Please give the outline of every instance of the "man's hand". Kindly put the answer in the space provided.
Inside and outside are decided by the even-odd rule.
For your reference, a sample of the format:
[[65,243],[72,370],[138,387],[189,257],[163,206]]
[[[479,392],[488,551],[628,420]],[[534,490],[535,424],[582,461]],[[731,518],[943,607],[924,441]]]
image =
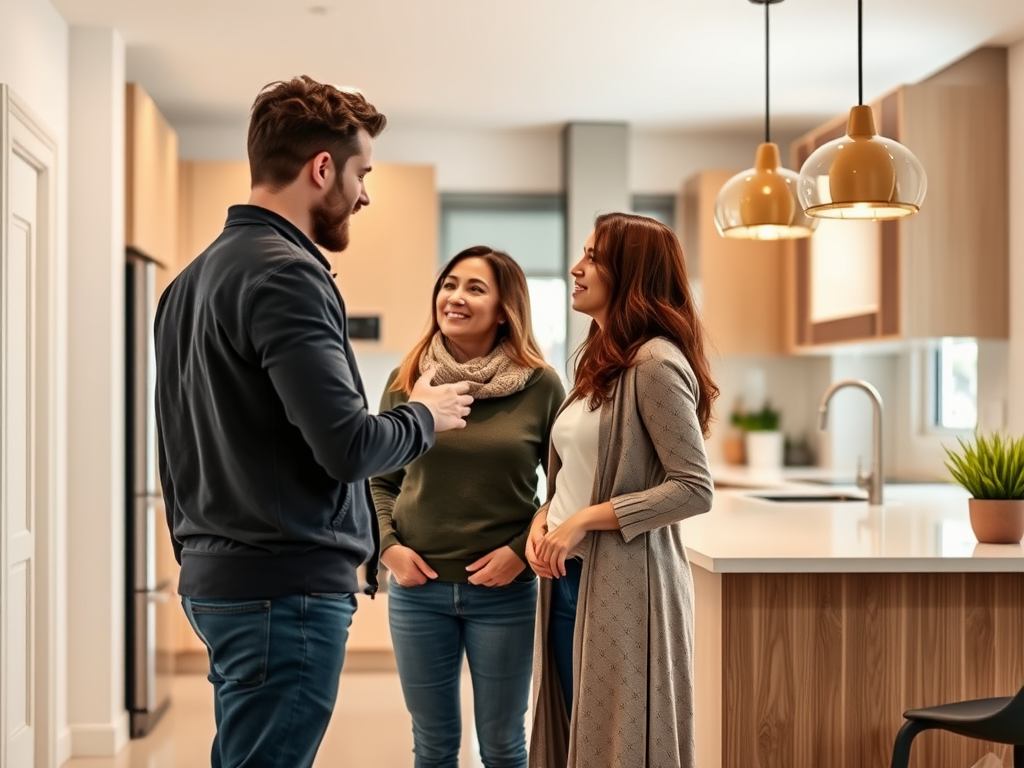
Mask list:
[[433,386],[431,382],[435,372],[432,367],[423,371],[410,393],[409,402],[418,402],[426,406],[433,416],[435,433],[466,427],[465,417],[469,415],[473,397],[467,394],[469,390],[469,383],[464,381],[445,385]]
[[429,579],[437,579],[437,574],[413,549],[400,545],[394,545],[387,548],[381,555],[380,560],[391,572],[400,586],[405,587],[421,586]]
[[553,578],[554,576],[547,563],[537,555],[537,547],[547,533],[547,514],[546,510],[537,514],[532,521],[525,549],[526,560],[537,575],[546,578]]
[[465,568],[472,574],[467,581],[472,584],[490,587],[499,587],[507,585],[527,567],[509,546],[505,545],[485,555]]

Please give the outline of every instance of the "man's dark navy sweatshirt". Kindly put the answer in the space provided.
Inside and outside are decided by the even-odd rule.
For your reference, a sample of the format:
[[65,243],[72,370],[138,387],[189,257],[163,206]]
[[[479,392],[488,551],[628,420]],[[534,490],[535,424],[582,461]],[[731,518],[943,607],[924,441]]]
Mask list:
[[369,561],[367,578],[374,586],[379,536],[368,492],[368,478],[396,470],[421,455],[434,444],[433,419],[423,404],[405,405],[377,416],[371,415],[347,333],[345,308],[327,262],[309,238],[287,220],[261,207],[232,206],[223,233],[172,282],[159,301],[155,323],[157,373],[156,396],[160,477],[176,556],[181,564],[179,593],[193,597],[241,599],[359,591],[356,567]]

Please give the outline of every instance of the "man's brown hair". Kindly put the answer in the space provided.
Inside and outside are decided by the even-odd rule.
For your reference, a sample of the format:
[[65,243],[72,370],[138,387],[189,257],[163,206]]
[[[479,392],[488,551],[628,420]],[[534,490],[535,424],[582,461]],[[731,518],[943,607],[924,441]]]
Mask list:
[[359,93],[341,90],[333,86],[319,83],[304,75],[287,81],[276,81],[264,87],[253,104],[248,135],[248,150],[252,186],[263,185],[276,189],[283,188],[295,180],[306,163],[321,151],[329,152],[339,175],[349,158],[359,151],[359,130],[364,129],[373,138],[377,137],[386,127],[386,118]]

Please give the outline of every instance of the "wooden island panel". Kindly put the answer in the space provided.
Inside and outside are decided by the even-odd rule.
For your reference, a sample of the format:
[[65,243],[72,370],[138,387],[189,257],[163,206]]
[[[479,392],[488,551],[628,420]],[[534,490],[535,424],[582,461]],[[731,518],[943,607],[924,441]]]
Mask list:
[[[714,574],[695,567],[698,637],[696,652],[698,707],[720,707],[721,727],[703,729],[698,718],[698,753],[707,768],[887,768],[893,741],[906,709],[972,698],[1015,694],[1024,680],[1024,573],[988,573]],[[1010,749],[937,731],[927,731],[914,740],[911,768],[969,768],[989,750],[1011,762]],[[715,658],[704,638],[721,637],[720,670],[700,667]],[[719,622],[720,630],[700,625]]]

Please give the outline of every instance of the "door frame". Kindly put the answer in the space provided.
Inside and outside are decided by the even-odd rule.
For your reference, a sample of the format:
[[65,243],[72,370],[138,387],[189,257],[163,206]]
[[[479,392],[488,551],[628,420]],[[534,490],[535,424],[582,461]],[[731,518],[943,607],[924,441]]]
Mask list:
[[[59,608],[66,596],[59,572],[59,552],[66,550],[61,533],[66,507],[66,327],[66,282],[58,239],[58,205],[59,165],[58,143],[44,125],[5,84],[0,85],[0,281],[6,280],[5,265],[8,246],[9,184],[9,155],[16,154],[38,171],[36,264],[35,269],[35,346],[32,351],[35,365],[35,405],[31,430],[35,438],[33,491],[36,511],[33,625],[34,674],[29,682],[34,691],[32,715],[35,729],[35,766],[55,768],[68,757],[69,748],[61,749],[58,740]],[[0,678],[6,670],[7,660],[4,644],[7,616],[0,605]],[[0,686],[0,756],[6,751],[6,703]],[[3,578],[6,546],[0,524],[0,578]],[[0,327],[0,366],[5,365],[7,353],[4,332]],[[0,451],[0,483],[6,470],[5,458]],[[0,582],[0,595],[7,588]]]

